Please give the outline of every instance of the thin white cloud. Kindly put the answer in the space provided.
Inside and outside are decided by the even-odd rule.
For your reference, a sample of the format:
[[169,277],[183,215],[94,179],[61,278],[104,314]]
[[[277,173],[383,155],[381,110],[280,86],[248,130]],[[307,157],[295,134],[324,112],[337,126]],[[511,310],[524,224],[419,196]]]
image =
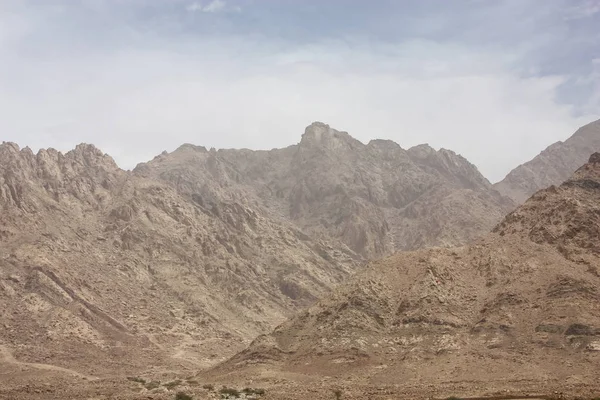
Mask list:
[[592,17],[596,14],[600,13],[600,0],[588,0],[583,3],[576,6],[571,7],[567,12],[566,19],[579,19]]
[[[195,2],[190,4],[185,8],[190,12],[195,12],[214,13],[221,12],[226,10],[226,2],[222,0],[214,0],[207,4],[203,6],[200,2]],[[236,11],[242,9],[238,7],[232,9]]]
[[203,7],[201,3],[197,2],[192,2],[194,3],[189,4],[186,8],[187,11],[192,12],[202,11],[203,9]]
[[208,4],[203,10],[205,12],[218,12],[224,10],[226,4],[224,1],[220,0],[214,0]]

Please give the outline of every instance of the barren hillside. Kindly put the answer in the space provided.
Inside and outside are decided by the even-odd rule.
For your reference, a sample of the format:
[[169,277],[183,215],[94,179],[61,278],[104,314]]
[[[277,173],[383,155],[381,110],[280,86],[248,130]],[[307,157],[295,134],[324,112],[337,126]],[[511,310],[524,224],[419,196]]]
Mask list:
[[247,349],[203,377],[246,384],[249,379],[273,385],[271,391],[281,398],[332,398],[332,390],[341,390],[350,398],[384,399],[393,394],[410,396],[493,395],[512,393],[539,394],[567,393],[591,396],[599,390],[600,374],[600,154],[596,153],[563,184],[538,192],[522,206],[508,216],[485,238],[469,246],[452,249],[432,249],[398,254],[373,263],[348,283],[342,285],[331,294],[266,335],[260,337]]
[[115,368],[127,370],[141,366],[170,364],[161,357],[174,358],[187,367],[201,367],[222,359],[254,337],[280,322],[294,310],[311,303],[349,275],[358,264],[358,256],[341,246],[333,247],[325,240],[310,238],[291,225],[263,214],[235,201],[217,201],[205,206],[179,193],[167,184],[143,178],[118,169],[112,159],[90,145],[82,145],[64,155],[52,150],[42,150],[36,155],[27,149],[20,150],[13,143],[0,146],[1,231],[0,290],[1,313],[0,340],[12,349],[14,356],[25,361],[45,360],[60,366],[76,367],[89,373],[102,373]]
[[172,153],[164,153],[130,171],[121,171],[111,158],[93,146],[83,144],[65,154],[48,148],[35,154],[12,143],[0,144],[0,365],[18,373],[7,372],[16,388],[29,384],[32,377],[43,373],[66,378],[123,379],[128,375],[158,376],[191,372],[225,360],[299,310],[309,306],[355,272],[366,260],[404,248],[462,243],[484,234],[511,207],[511,201],[500,196],[469,162],[447,150],[436,151],[425,145],[407,150],[390,141],[372,141],[367,145],[317,122],[308,128],[298,145],[269,151],[231,150],[208,151],[200,146],[184,145]]

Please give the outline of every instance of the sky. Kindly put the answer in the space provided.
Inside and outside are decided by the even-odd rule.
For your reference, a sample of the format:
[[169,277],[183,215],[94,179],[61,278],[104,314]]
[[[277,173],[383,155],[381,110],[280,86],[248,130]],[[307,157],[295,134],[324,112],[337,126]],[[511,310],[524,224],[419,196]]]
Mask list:
[[184,143],[220,148],[268,149],[296,144],[309,123],[321,121],[366,143],[374,138],[392,139],[406,149],[421,143],[452,150],[468,158],[492,183],[501,179],[513,168],[535,156],[551,143],[568,138],[577,128],[600,117],[600,0],[123,0],[0,0],[0,139],[36,149],[52,147],[65,152],[82,142],[92,143],[115,158],[121,168],[130,169],[164,151],[172,151]]

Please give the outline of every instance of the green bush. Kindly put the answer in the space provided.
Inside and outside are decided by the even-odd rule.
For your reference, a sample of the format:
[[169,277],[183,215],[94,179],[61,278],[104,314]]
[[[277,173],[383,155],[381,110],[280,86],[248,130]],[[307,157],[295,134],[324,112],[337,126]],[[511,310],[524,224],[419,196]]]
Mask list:
[[182,381],[178,379],[164,384],[162,385],[165,387],[169,390],[171,390],[177,386],[179,386],[182,382]]
[[266,392],[264,389],[260,388],[245,388],[241,391],[247,395],[251,395],[254,394],[260,396],[264,395]]
[[225,398],[230,397],[239,398],[240,396],[240,392],[237,390],[233,388],[231,388],[223,387],[220,391],[222,397]]
[[145,386],[146,389],[151,390],[158,388],[160,385],[160,381],[153,381],[146,383]]
[[127,377],[127,380],[138,383],[143,384],[147,383],[146,382],[146,380],[142,378],[138,377]]
[[178,392],[175,397],[175,400],[193,400],[193,397],[183,392]]

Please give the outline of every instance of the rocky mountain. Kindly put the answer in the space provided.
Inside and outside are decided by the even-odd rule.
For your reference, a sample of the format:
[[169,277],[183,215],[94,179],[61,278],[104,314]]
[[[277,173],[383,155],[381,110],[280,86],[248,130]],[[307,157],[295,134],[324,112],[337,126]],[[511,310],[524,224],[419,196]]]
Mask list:
[[398,254],[375,262],[313,306],[278,327],[271,334],[258,337],[250,347],[201,378],[245,384],[251,381],[269,385],[274,398],[299,399],[308,398],[321,399],[334,398],[334,389],[346,398],[414,398],[460,396],[486,396],[551,395],[564,394],[594,398],[600,388],[600,154],[596,153],[562,185],[540,191],[507,217],[487,236],[471,245],[452,249],[426,249]]
[[521,204],[537,191],[553,185],[559,185],[570,177],[577,168],[587,161],[592,153],[600,151],[600,119],[578,129],[573,136],[563,142],[558,142],[551,145],[530,161],[515,168],[502,181],[495,184],[494,188],[504,195],[514,200],[517,204]]
[[18,360],[75,369],[93,375],[169,365],[196,369],[224,358],[259,334],[281,322],[295,310],[310,304],[352,273],[359,264],[359,257],[343,246],[333,246],[325,239],[308,237],[294,226],[271,217],[236,201],[214,200],[209,203],[179,191],[169,184],[120,170],[111,158],[91,145],[81,145],[65,155],[53,150],[42,150],[36,155],[11,143],[0,145],[0,320],[0,342]]
[[374,140],[365,145],[344,132],[337,131],[322,123],[313,123],[307,128],[298,145],[267,151],[233,150],[207,150],[202,147],[185,145],[170,154],[165,153],[148,163],[140,165],[134,171],[139,175],[172,183],[181,192],[208,202],[219,199],[240,201],[290,222],[312,237],[328,237],[340,242],[364,258],[373,259],[400,250],[407,250],[430,246],[451,246],[465,243],[489,231],[503,216],[514,208],[513,201],[498,194],[475,167],[462,157],[446,149],[436,151],[426,144],[405,150],[390,140]]
[[11,399],[33,380],[77,379],[85,378],[88,382],[140,374],[157,376],[195,371],[223,360],[246,347],[258,335],[269,331],[299,310],[309,306],[354,273],[365,261],[396,250],[467,242],[489,230],[513,204],[498,194],[472,164],[448,150],[435,151],[426,144],[407,150],[390,141],[372,141],[367,145],[317,122],[308,127],[299,144],[269,151],[215,150],[187,144],[171,153],[164,153],[130,171],[122,171],[110,157],[93,146],[82,144],[65,154],[49,148],[36,154],[11,142],[0,145],[0,363],[11,379],[11,385],[1,385]]

